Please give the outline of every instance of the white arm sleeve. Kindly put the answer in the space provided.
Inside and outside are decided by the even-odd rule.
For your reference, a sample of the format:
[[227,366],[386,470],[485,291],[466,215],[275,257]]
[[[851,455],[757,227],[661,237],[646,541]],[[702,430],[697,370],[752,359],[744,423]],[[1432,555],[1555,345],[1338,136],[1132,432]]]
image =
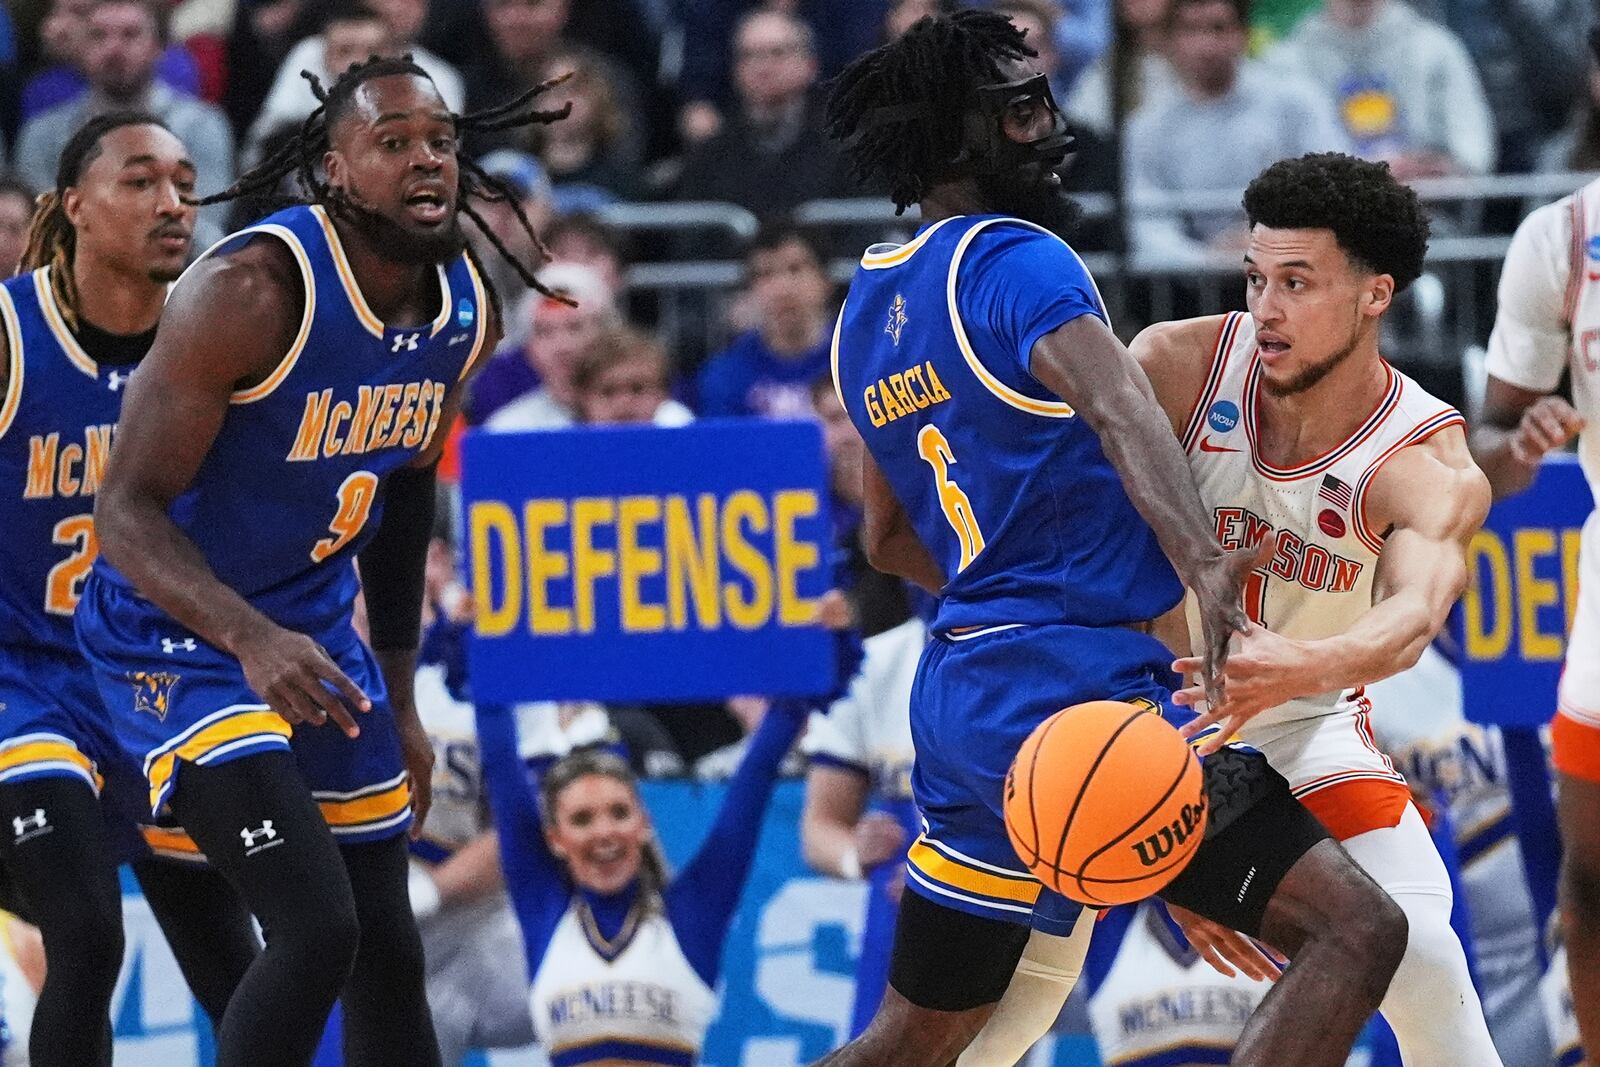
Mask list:
[[1506,258],[1499,283],[1497,316],[1489,343],[1486,365],[1489,374],[1511,385],[1535,392],[1550,392],[1556,388],[1569,357],[1571,329],[1565,318],[1565,304],[1572,259],[1571,243],[1570,198],[1535,210],[1519,227]]

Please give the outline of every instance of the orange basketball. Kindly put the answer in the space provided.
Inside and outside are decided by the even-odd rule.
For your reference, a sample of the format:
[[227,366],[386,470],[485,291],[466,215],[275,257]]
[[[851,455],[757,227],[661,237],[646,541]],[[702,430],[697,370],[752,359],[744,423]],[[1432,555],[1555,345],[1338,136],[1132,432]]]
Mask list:
[[1177,731],[1149,707],[1114,701],[1095,701],[1065,709],[1041,723],[1022,745],[1006,777],[1004,800],[1005,823],[1012,845],[1029,870],[1046,885],[1074,901],[1096,907],[1135,902],[1159,892],[1183,870],[1203,839],[1207,814],[1199,760]]

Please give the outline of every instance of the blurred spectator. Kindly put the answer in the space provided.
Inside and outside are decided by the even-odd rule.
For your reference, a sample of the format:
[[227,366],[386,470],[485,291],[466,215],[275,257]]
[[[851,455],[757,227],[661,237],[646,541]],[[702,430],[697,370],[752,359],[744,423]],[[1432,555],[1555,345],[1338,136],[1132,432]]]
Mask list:
[[[488,154],[477,162],[486,172],[505,183],[516,197],[516,206],[506,200],[474,200],[472,206],[486,226],[518,261],[536,268],[541,261],[532,235],[540,235],[550,222],[554,209],[551,186],[543,168],[536,159],[521,152],[503,149]],[[480,263],[505,309],[516,308],[529,290],[525,282],[513,266],[494,249],[483,227],[468,219],[463,225]],[[514,345],[521,342],[523,324],[509,322],[504,343]],[[526,229],[516,214],[516,207],[520,207],[529,224]]]
[[814,378],[830,370],[830,285],[817,249],[797,230],[773,226],[759,234],[746,259],[748,281],[759,317],[757,327],[737,337],[727,349],[711,358],[697,379],[698,412],[702,417],[758,415],[773,418],[811,418],[810,388]]
[[227,42],[226,62],[228,75],[224,106],[236,131],[246,132],[258,114],[284,59],[293,45],[316,29],[316,10],[310,0],[255,0],[239,4]]
[[1063,8],[1059,0],[997,0],[993,5],[994,10],[1009,17],[1014,24],[1024,31],[1026,43],[1038,54],[1032,63],[1041,72],[1047,75],[1057,102],[1068,99],[1072,84],[1082,72],[1082,68],[1070,71],[1064,66],[1064,57],[1057,44],[1056,31],[1063,21]]
[[577,213],[557,217],[544,232],[545,243],[554,261],[582,264],[594,270],[612,293],[621,294],[626,285],[627,248],[622,234],[595,215],[588,213]]
[[[21,131],[14,161],[17,175],[33,188],[53,188],[59,153],[73,133],[92,115],[119,108],[138,108],[154,114],[185,144],[196,166],[197,194],[203,196],[227,187],[234,179],[233,137],[225,117],[218,109],[153,79],[163,45],[161,23],[154,5],[146,0],[100,0],[91,12],[83,62],[92,90],[80,99],[59,105],[30,120]],[[226,213],[226,204],[202,210],[202,216],[219,228]]]
[[1586,91],[1567,128],[1549,140],[1539,153],[1538,170],[1546,172],[1585,171],[1600,170],[1600,62],[1591,56],[1587,67],[1585,85]]
[[1040,61],[1043,65],[1045,50],[1040,44],[1048,37],[1047,47],[1051,56],[1052,83],[1059,100],[1065,100],[1080,79],[1110,48],[1113,33],[1112,0],[992,0],[992,8],[1014,17],[1019,10],[1029,13],[1049,29],[1046,35],[1028,40],[1030,45],[1041,52]]
[[1167,58],[1167,28],[1172,0],[1116,0],[1115,15],[1117,23],[1112,47],[1079,79],[1070,98],[1062,102],[1070,118],[1107,136],[1117,124],[1116,115],[1130,115],[1177,87],[1177,78]]
[[1252,6],[1251,23],[1252,51],[1258,55],[1273,44],[1287,36],[1304,17],[1322,6],[1323,0],[1255,0]]
[[818,68],[811,28],[795,16],[760,10],[741,19],[734,38],[734,76],[739,102],[737,110],[725,119],[720,132],[688,151],[678,189],[679,199],[733,202],[760,215],[785,213],[807,200],[848,194],[850,187],[843,163],[832,143],[823,135],[811,93],[817,81]]
[[[476,382],[468,416],[483,421],[488,429],[500,431],[560,428],[576,422],[573,374],[579,357],[602,330],[620,323],[614,299],[595,272],[575,264],[551,264],[541,272],[540,279],[545,285],[570,295],[577,307],[532,292],[524,301],[523,316],[531,320],[523,346],[494,355]],[[533,389],[525,388],[530,379],[538,383]],[[524,386],[513,393],[509,387]]]
[[1562,127],[1581,96],[1583,73],[1587,64],[1586,34],[1595,17],[1591,0],[1410,0],[1420,14],[1444,25],[1459,37],[1477,66],[1499,135],[1499,170],[1522,172],[1533,167],[1539,143]]
[[620,92],[610,79],[610,68],[595,51],[579,48],[565,48],[550,59],[544,76],[548,77],[569,72],[570,78],[550,94],[551,106],[571,102],[571,113],[564,120],[531,129],[541,159],[559,198],[580,186],[601,190],[618,200],[638,197],[644,142],[634,129],[636,116],[624,111]]
[[0,279],[16,274],[21,255],[26,245],[26,235],[31,222],[34,205],[34,195],[29,187],[13,179],[0,178]]
[[[1174,0],[1169,13],[1170,54],[1182,88],[1147,105],[1130,119],[1125,142],[1129,191],[1133,197],[1198,191],[1241,192],[1256,174],[1278,159],[1347,148],[1330,102],[1315,88],[1288,75],[1266,71],[1245,57],[1248,37],[1248,0]],[[1249,239],[1241,209],[1184,212],[1173,208],[1149,210],[1134,206],[1132,253],[1143,262],[1162,265],[1201,264],[1214,252],[1241,252]]]
[[1497,137],[1482,83],[1463,43],[1447,29],[1420,16],[1408,6],[1395,0],[1328,0],[1323,10],[1307,17],[1267,58],[1283,73],[1309,77],[1331,95],[1342,114],[1344,126],[1359,155],[1388,161],[1400,180],[1456,174],[1485,174],[1494,168]]
[[[528,90],[548,76],[552,59],[571,50],[567,34],[572,11],[569,0],[482,0],[491,47],[467,71],[469,109],[476,110],[497,104]],[[620,111],[629,116],[644,114],[646,104],[637,79],[625,68],[603,54],[591,60],[614,90]],[[528,152],[537,148],[532,138],[542,131],[515,130],[487,138],[469,148],[480,151],[488,147],[511,146]],[[616,7],[616,0],[587,0],[596,8]],[[565,98],[553,93],[547,97],[553,107]],[[643,29],[637,22],[631,29]]]
[[955,0],[895,0],[890,5],[885,17],[884,28],[884,40],[895,40],[922,18],[950,13],[956,9]]
[[313,73],[326,88],[351,65],[375,55],[393,55],[408,52],[434,82],[447,106],[458,112],[465,106],[465,89],[460,75],[453,67],[411,41],[426,10],[425,0],[337,0],[328,7],[322,33],[304,38],[290,50],[279,67],[272,86],[249,132],[250,154],[255,158],[260,141],[270,132],[288,122],[302,121],[319,103],[302,71]]
[[[102,0],[54,0],[40,27],[40,40],[47,65],[32,76],[22,88],[20,118],[25,122],[48,110],[80,98],[91,88],[87,73],[91,35],[91,17]],[[180,45],[166,45],[155,62],[155,77],[164,84],[189,95],[197,95],[200,88],[199,69],[193,56]],[[152,1],[151,14],[160,21],[163,12]]]
[[578,356],[572,376],[577,421],[587,425],[632,425],[683,426],[693,421],[693,412],[669,396],[671,364],[664,349],[652,337],[623,326],[602,331]]
[[198,73],[198,95],[208,102],[221,106],[226,96],[228,35],[235,20],[237,5],[236,0],[171,0],[167,35],[193,57]]

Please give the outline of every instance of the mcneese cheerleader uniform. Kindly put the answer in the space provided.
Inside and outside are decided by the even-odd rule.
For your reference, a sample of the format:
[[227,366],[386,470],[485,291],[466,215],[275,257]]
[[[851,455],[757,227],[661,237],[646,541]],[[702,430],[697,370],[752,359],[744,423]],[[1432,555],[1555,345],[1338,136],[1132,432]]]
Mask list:
[[751,737],[715,821],[692,861],[655,892],[635,882],[614,894],[598,894],[574,885],[545,842],[537,797],[542,768],[531,770],[520,754],[516,719],[507,708],[479,708],[478,727],[486,784],[499,833],[508,889],[521,928],[529,978],[529,997],[535,1030],[554,1067],[619,1064],[685,1067],[697,1062],[718,1003],[715,991],[726,935],[749,871],[780,763],[803,726],[809,710],[778,701]]

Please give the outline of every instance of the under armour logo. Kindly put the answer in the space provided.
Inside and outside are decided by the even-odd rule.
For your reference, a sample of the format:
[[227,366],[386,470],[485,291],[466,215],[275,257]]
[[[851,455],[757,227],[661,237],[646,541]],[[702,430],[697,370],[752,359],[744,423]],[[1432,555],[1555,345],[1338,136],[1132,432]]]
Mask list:
[[451,337],[447,343],[447,347],[454,346],[466,342],[471,335],[467,333],[459,333]]
[[108,375],[107,385],[110,391],[115,392],[119,391],[123,384],[128,380],[129,376],[117,370],[111,370]]
[[50,830],[44,808],[36,808],[33,814],[29,816],[13,816],[14,837],[18,843]]
[[176,640],[168,638],[162,638],[161,643],[164,654],[173,654],[180,650],[190,652],[195,651],[197,646],[195,639],[191,637],[180,640]]
[[257,829],[243,828],[239,832],[245,847],[245,856],[251,856],[265,849],[282,843],[271,819],[266,819]]
[[415,351],[418,347],[421,336],[421,333],[397,334],[393,339],[391,353],[398,353],[402,351]]

